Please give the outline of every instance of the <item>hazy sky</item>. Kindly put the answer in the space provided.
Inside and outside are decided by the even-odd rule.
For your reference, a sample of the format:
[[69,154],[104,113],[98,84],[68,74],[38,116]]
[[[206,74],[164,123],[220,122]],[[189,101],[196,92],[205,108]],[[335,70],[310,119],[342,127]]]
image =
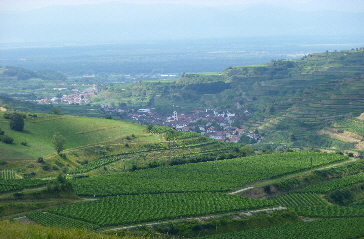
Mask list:
[[90,4],[97,4],[107,2],[115,1],[131,3],[140,3],[144,4],[165,3],[183,4],[205,5],[212,6],[221,5],[228,5],[235,4],[248,6],[252,4],[259,4],[259,3],[289,7],[296,10],[302,10],[306,11],[317,10],[334,10],[343,11],[364,12],[364,0],[0,0],[0,10],[29,10],[52,5],[67,5]]

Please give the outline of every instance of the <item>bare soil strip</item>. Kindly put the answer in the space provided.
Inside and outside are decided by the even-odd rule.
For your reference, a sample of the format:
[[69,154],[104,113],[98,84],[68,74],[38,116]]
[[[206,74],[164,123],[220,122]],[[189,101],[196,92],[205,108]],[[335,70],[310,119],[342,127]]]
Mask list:
[[255,214],[261,212],[269,212],[281,210],[285,210],[288,208],[280,206],[279,207],[267,208],[242,212],[233,212],[229,213],[208,215],[200,217],[192,218],[188,218],[173,220],[158,222],[140,224],[128,226],[120,227],[110,229],[99,229],[99,231],[108,231],[127,230],[142,226],[152,226],[156,225],[180,222],[195,220],[200,221],[205,221],[220,217],[227,215],[238,215],[241,217],[253,216]]

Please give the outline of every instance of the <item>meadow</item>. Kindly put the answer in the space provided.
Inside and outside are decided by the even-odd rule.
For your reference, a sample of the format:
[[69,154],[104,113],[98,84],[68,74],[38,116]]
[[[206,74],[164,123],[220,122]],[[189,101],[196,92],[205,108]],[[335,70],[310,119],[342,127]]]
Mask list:
[[[66,139],[65,144],[65,149],[69,149],[110,140],[133,134],[145,134],[145,127],[135,124],[118,121],[99,118],[79,117],[62,115],[62,116],[51,114],[37,114],[37,117],[26,117],[24,130],[20,132],[16,131],[10,130],[9,125],[9,120],[4,119],[4,112],[0,112],[0,127],[6,134],[14,139],[14,143],[9,145],[4,143],[0,145],[1,152],[0,159],[24,159],[44,157],[55,152],[54,146],[50,143],[53,136],[57,131]],[[27,146],[21,145],[21,142],[27,142]]]

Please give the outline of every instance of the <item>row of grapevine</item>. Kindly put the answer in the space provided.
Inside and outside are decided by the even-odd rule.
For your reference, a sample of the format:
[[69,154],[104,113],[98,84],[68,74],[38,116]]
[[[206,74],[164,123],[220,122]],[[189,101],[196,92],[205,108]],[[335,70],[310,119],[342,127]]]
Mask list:
[[4,192],[9,191],[18,190],[31,187],[35,187],[47,184],[50,181],[45,180],[35,179],[10,179],[6,180],[0,179],[0,192]]
[[307,187],[303,189],[299,190],[299,192],[307,192],[322,193],[326,193],[347,186],[357,183],[362,182],[364,182],[364,171],[360,173],[341,178],[336,179],[322,183]]
[[299,215],[310,217],[321,217],[325,218],[336,217],[364,217],[364,206],[312,206],[308,207],[298,207],[294,209]]
[[255,181],[275,177],[309,168],[310,163],[308,158],[312,157],[317,165],[325,164],[348,158],[342,155],[307,152],[296,152],[292,153],[287,153],[273,154],[223,160],[171,166],[166,166],[132,172],[117,173],[112,175],[105,175],[78,179],[74,179],[72,183],[77,193],[83,195],[113,195],[143,193],[200,191],[227,191]]
[[164,126],[155,125],[153,126],[149,129],[149,132],[154,133],[162,133],[166,132],[170,130],[172,130],[172,128]]
[[194,132],[186,132],[170,131],[166,131],[164,135],[167,141],[168,140],[174,140],[190,138],[195,137],[201,137],[201,134]]
[[12,190],[22,189],[22,187],[18,187],[11,185],[4,185],[0,184],[0,193],[3,192],[14,191]]
[[229,233],[214,235],[214,238],[219,239],[239,239],[243,238],[256,239],[268,238],[273,239],[285,239],[300,238],[305,239],[309,238],[326,239],[341,239],[358,238],[364,235],[364,218],[346,218],[344,219],[332,219],[316,220],[309,222],[304,222],[288,224],[266,228],[261,228],[244,231]]
[[134,151],[127,152],[115,155],[104,157],[99,158],[92,161],[87,164],[82,165],[70,171],[69,172],[69,173],[74,174],[81,173],[85,173],[102,166],[118,161],[122,159],[122,157],[118,157],[118,156],[134,154],[141,153],[156,151],[166,150],[177,149],[187,148],[203,146],[210,144],[212,144],[215,142],[202,142],[204,143],[192,144],[194,145],[179,146],[160,149],[162,148],[144,150]]
[[342,119],[344,120],[340,120],[336,121],[339,125],[350,130],[351,131],[353,131],[361,135],[364,135],[364,124],[361,122],[357,121],[354,119]]
[[288,193],[290,194],[285,194],[272,198],[271,199],[275,201],[278,204],[282,206],[289,207],[313,206],[318,205],[327,205],[327,203],[322,199],[321,199],[319,195],[312,193]]
[[27,217],[36,222],[44,226],[55,227],[77,228],[81,228],[91,230],[95,230],[100,227],[99,226],[95,224],[93,224],[79,220],[77,220],[70,218],[57,215],[48,212],[44,212],[38,211],[36,212],[29,213],[28,212]]
[[0,179],[15,179],[15,172],[14,170],[10,170],[4,169],[5,170],[0,170]]
[[94,201],[83,202],[51,209],[50,212],[67,217],[88,222],[102,226],[117,225],[123,225],[151,221],[191,216],[195,216],[207,214],[260,208],[274,205],[272,201],[254,199],[219,193],[212,193],[204,192],[202,193],[176,193],[154,194],[126,195],[120,196],[108,197]]

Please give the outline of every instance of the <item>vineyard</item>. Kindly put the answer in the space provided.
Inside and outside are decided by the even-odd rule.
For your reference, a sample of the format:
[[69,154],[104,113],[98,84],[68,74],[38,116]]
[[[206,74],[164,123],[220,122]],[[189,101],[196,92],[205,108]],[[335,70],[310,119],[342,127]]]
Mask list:
[[326,193],[347,186],[357,183],[362,182],[364,182],[364,172],[363,172],[356,174],[341,178],[336,179],[308,187],[298,191],[303,192],[324,193]]
[[99,226],[93,224],[78,220],[72,219],[73,218],[64,217],[50,213],[46,212],[42,212],[38,211],[39,212],[35,212],[27,214],[27,217],[35,221],[44,226],[55,227],[55,226],[59,227],[72,228],[82,228],[92,230],[96,230]]
[[210,193],[205,192],[201,193],[177,193],[155,194],[126,195],[120,196],[108,197],[94,201],[83,202],[56,208],[48,211],[55,214],[87,222],[101,226],[120,225],[125,225],[135,223],[165,219],[169,219],[192,216],[197,216],[212,213],[220,213],[240,210],[241,211],[266,207],[274,206],[274,202],[248,198],[244,198],[237,196],[219,193]]
[[363,121],[359,121],[358,119],[353,118],[351,119],[347,119],[337,120],[335,123],[339,125],[345,129],[356,133],[362,136],[364,136],[364,125]]
[[[225,150],[229,150],[230,148],[226,146],[222,148],[212,141],[207,139],[202,142],[196,142],[194,139],[191,143],[191,140],[187,141],[181,141],[180,144],[169,146],[158,145],[156,144],[152,145],[150,144],[143,147],[149,146],[149,148],[141,150],[127,152],[114,155],[110,155],[98,158],[92,161],[87,164],[82,165],[68,172],[74,174],[85,173],[95,169],[124,159],[129,156],[134,156],[141,153],[148,153],[162,151],[169,151],[175,149],[179,149],[179,150],[196,148],[200,147],[203,148],[211,144],[216,146],[215,150],[210,150],[210,152],[215,151]],[[195,153],[199,153],[201,149],[197,149]]]
[[333,239],[354,238],[358,238],[364,235],[364,218],[346,218],[344,219],[331,219],[317,220],[309,222],[304,222],[289,224],[282,226],[273,227],[258,229],[254,229],[245,231],[215,235],[214,238],[220,239],[238,239],[242,238],[257,239],[265,238],[276,239],[308,238]]
[[271,199],[275,201],[278,204],[282,206],[289,207],[302,207],[307,206],[324,205],[328,205],[325,201],[321,199],[319,195],[312,193],[288,193],[290,194],[285,194],[272,198]]
[[167,166],[143,170],[84,178],[71,180],[74,187],[78,195],[96,195],[100,196],[125,194],[148,193],[173,192],[185,192],[208,191],[212,192],[223,191],[228,191],[233,189],[258,180],[272,178],[294,172],[298,172],[311,167],[311,160],[313,167],[347,159],[346,156],[335,154],[329,154],[309,152],[296,152],[292,153],[286,153],[254,156],[242,158],[238,158],[215,161],[181,165]]
[[0,193],[9,191],[18,190],[26,188],[36,187],[44,185],[48,183],[50,181],[38,179],[26,179],[28,180],[22,179],[12,179],[4,180],[0,179]]
[[14,179],[16,178],[16,174],[14,170],[0,170],[0,180],[3,179]]
[[[354,217],[361,220],[364,215],[363,205],[349,206],[330,206],[319,193],[327,192],[363,181],[363,172],[360,172],[360,166],[356,167],[359,173],[318,184],[293,192],[262,200],[225,193],[233,190],[244,188],[247,184],[261,180],[274,180],[294,174],[300,174],[306,171],[336,163],[347,162],[349,158],[345,155],[312,152],[308,151],[299,151],[283,153],[266,154],[237,158],[223,159],[211,161],[169,165],[131,171],[108,173],[93,176],[69,174],[68,179],[77,195],[96,199],[79,202],[74,201],[61,206],[58,204],[46,209],[41,205],[34,205],[38,210],[25,214],[29,219],[45,226],[52,227],[77,228],[91,230],[100,230],[152,222],[176,221],[209,216],[215,217],[226,215],[254,215],[250,212],[261,211],[270,214],[275,207],[284,210],[289,207],[296,217],[333,218]],[[229,150],[229,144],[222,144],[194,138],[177,141],[138,145],[140,150],[105,156],[77,168],[85,170],[89,167],[93,170],[100,167],[95,164],[100,161],[102,166],[109,165],[101,162],[117,158],[120,162],[134,158],[160,154],[173,152],[173,159],[193,157],[193,155],[216,154]],[[44,185],[52,181],[37,179],[0,179],[1,192],[10,192]],[[308,225],[310,230],[317,231],[315,221],[303,224],[299,223],[279,227],[283,232],[287,231],[287,235],[293,236]],[[328,224],[328,228],[334,224],[335,220],[318,220]],[[276,226],[265,229],[260,229],[258,233],[264,233],[264,230],[275,230]],[[252,233],[255,230],[248,230],[240,233]],[[234,238],[234,233],[223,238]],[[13,212],[20,211],[16,208],[11,208]],[[241,236],[236,231],[236,239]],[[359,232],[353,230],[351,235]]]
[[342,217],[364,217],[364,206],[351,206],[353,207],[347,206],[311,206],[309,207],[299,207],[294,209],[298,214],[303,216],[310,217],[335,218]]

